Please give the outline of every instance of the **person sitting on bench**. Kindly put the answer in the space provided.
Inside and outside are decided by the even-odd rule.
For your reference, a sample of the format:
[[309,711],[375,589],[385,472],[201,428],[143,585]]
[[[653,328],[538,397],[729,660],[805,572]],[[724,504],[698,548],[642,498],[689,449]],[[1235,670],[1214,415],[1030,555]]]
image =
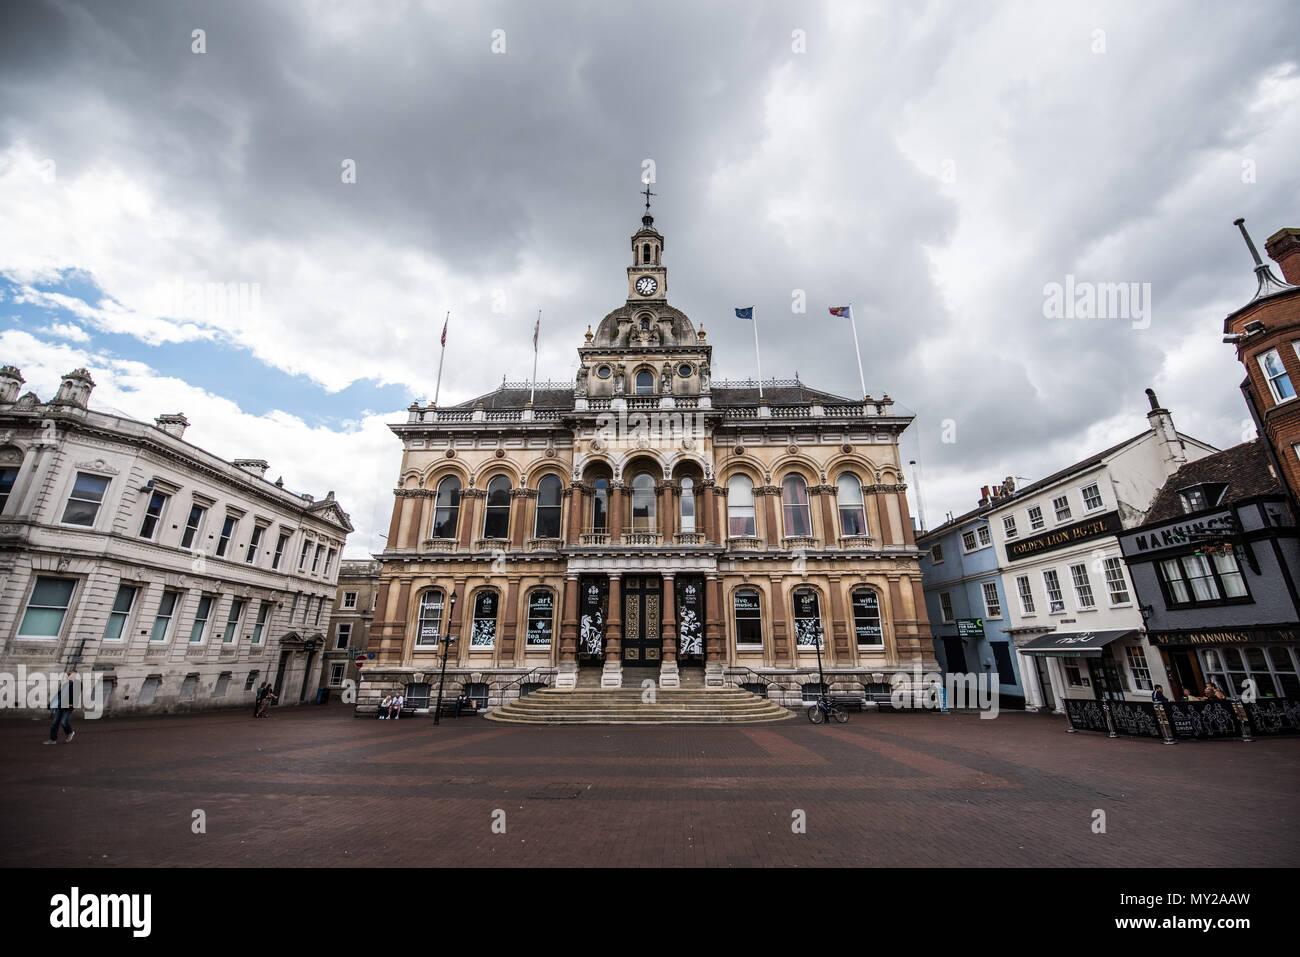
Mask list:
[[455,706],[455,716],[460,717],[463,709],[467,706],[472,706],[472,704],[469,700],[463,689],[457,698]]

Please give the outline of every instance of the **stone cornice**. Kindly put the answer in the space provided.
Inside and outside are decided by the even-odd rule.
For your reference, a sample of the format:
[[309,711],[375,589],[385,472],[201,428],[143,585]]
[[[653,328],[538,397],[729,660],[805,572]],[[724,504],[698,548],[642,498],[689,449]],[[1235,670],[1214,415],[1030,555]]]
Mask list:
[[394,496],[398,498],[436,498],[436,491],[428,489],[400,489],[393,489]]

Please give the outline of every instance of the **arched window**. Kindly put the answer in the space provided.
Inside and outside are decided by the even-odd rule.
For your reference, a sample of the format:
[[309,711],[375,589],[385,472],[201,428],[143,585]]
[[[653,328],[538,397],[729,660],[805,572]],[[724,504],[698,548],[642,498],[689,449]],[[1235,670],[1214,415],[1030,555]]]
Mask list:
[[525,648],[545,648],[551,645],[553,628],[554,606],[554,594],[547,590],[534,590],[528,596]]
[[435,539],[452,539],[456,537],[461,489],[460,480],[455,476],[447,476],[438,483],[436,490],[434,515],[431,537]]
[[784,477],[782,485],[782,498],[785,536],[811,536],[811,523],[806,481],[796,473],[791,473]]
[[498,475],[489,482],[487,489],[483,536],[485,538],[508,538],[511,486],[510,480],[506,476]]
[[733,593],[733,613],[736,645],[741,646],[762,646],[761,595],[757,589],[742,588]]
[[837,496],[841,533],[846,536],[867,534],[862,486],[857,476],[849,471],[840,475],[837,481]]
[[631,529],[636,530],[653,530],[655,526],[655,479],[648,473],[642,472],[635,476],[632,483],[632,516]]
[[444,606],[444,593],[438,589],[430,589],[420,596],[416,637],[415,646],[437,646],[441,634]]
[[685,477],[681,481],[681,504],[680,508],[681,532],[686,533],[693,533],[695,529],[695,499],[693,478]]
[[655,378],[654,373],[648,370],[642,370],[636,373],[635,382],[635,394],[640,395],[649,395],[654,394]]
[[651,262],[651,245],[648,243],[643,243],[642,250],[642,264],[648,264]]
[[498,597],[495,591],[484,589],[475,596],[470,638],[470,647],[478,649],[494,647],[497,624],[498,610]]
[[752,537],[756,535],[753,483],[748,477],[738,473],[730,478],[727,485],[728,493],[727,507],[728,519],[728,537]]
[[814,648],[820,644],[824,647],[818,593],[811,589],[796,589],[792,595],[793,602],[796,646]]
[[882,647],[884,643],[879,595],[871,589],[862,588],[852,591],[851,601],[857,647]]
[[609,481],[604,478],[599,478],[594,483],[594,488],[592,500],[592,520],[591,527],[593,532],[603,532],[607,530],[608,524],[608,503]]
[[561,525],[561,480],[554,475],[547,475],[539,481],[535,525],[535,538],[559,538]]

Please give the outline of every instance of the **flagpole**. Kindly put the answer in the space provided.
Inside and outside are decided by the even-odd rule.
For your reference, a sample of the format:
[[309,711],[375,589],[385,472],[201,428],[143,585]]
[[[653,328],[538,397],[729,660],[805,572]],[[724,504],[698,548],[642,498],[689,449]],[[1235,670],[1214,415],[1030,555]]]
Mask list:
[[442,340],[440,355],[440,359],[434,398],[433,405],[436,409],[438,400],[443,363],[445,356],[445,334],[447,326],[449,322],[449,309],[446,314],[444,329],[444,336]]
[[855,346],[855,355],[857,356],[860,378],[860,382],[864,399],[867,395],[859,345],[856,330],[856,326],[853,311],[853,304],[850,300],[849,309],[849,313]]
[[759,349],[759,342],[757,334],[757,327],[756,312],[751,312],[751,321],[753,326],[756,355],[756,363],[758,374],[758,386],[760,402],[763,398],[761,367],[761,359]]
[[534,401],[538,358],[538,337],[540,329],[540,320],[542,311],[539,307],[538,313],[537,324],[535,328],[534,345],[534,363],[529,404],[532,405]]

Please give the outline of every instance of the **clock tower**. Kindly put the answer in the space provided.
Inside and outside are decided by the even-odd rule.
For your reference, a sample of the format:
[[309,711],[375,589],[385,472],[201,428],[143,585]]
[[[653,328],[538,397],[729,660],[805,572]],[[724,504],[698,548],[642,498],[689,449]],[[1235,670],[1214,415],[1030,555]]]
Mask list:
[[646,211],[642,218],[643,227],[631,237],[633,256],[632,264],[628,268],[628,303],[666,302],[666,268],[662,265],[663,237],[653,226],[653,218],[649,211],[649,196],[653,195],[647,186]]

